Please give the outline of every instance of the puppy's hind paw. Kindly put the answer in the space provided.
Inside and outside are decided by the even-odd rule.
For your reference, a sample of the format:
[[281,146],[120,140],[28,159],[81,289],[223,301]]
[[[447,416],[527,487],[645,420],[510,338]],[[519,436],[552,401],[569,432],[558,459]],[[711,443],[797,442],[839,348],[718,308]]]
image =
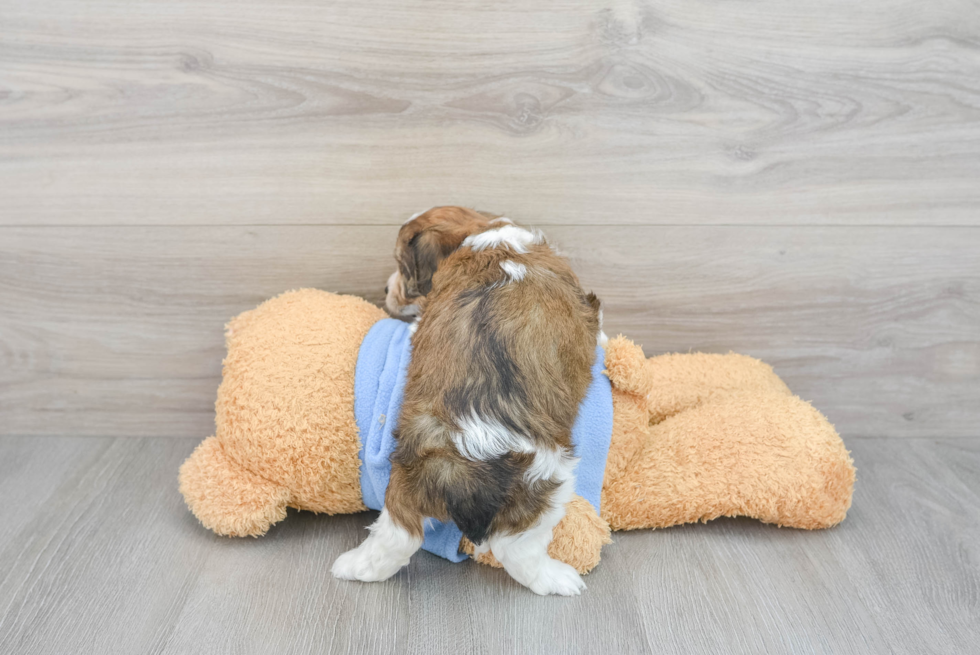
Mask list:
[[587,587],[579,574],[572,566],[556,560],[549,559],[547,564],[543,567],[529,587],[534,592],[540,595],[553,595],[570,596],[579,595]]

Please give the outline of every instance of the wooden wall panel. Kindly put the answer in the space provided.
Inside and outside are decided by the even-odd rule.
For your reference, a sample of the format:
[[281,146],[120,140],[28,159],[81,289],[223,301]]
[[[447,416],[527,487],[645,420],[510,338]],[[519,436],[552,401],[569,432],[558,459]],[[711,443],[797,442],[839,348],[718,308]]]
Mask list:
[[[546,232],[572,259],[584,282],[604,299],[607,332],[622,332],[644,346],[648,355],[671,351],[738,351],[770,361],[793,389],[825,412],[844,435],[931,436],[975,436],[980,412],[980,230],[876,227],[553,227]],[[377,303],[393,263],[390,252],[397,228],[320,226],[230,227],[0,227],[0,432],[7,434],[52,434],[206,436],[213,430],[213,405],[223,354],[223,324],[232,316],[286,289],[310,286],[361,295]]]
[[609,324],[643,343],[650,354],[671,350],[740,350],[769,360],[800,394],[815,401],[846,433],[898,436],[973,435],[979,410],[977,281],[980,244],[980,13],[970,0],[717,3],[712,0],[499,2],[469,5],[388,0],[366,3],[295,2],[0,0],[0,433],[202,435],[209,431],[222,351],[221,326],[229,317],[287,288],[315,286],[380,298],[395,226],[411,212],[444,202],[472,205],[545,227],[574,255],[581,275],[605,297]]
[[412,212],[436,204],[470,204],[543,224],[833,224],[980,225],[980,13],[969,0],[778,2],[559,0],[468,3],[385,0],[351,3],[216,0],[132,2],[56,0],[1,0],[0,16],[0,225],[105,225],[394,224]]

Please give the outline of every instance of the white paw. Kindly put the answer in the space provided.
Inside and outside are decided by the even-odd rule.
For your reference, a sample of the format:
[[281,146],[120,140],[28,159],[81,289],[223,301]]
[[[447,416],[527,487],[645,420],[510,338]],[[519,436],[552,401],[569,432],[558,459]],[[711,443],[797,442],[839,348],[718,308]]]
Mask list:
[[587,588],[578,572],[572,566],[556,560],[548,559],[546,565],[542,567],[535,579],[529,586],[532,591],[540,595],[556,595],[569,596],[578,595]]
[[372,548],[367,540],[362,545],[343,554],[334,562],[331,571],[335,578],[347,580],[357,580],[367,582],[383,581],[395,574],[406,562],[396,561]]

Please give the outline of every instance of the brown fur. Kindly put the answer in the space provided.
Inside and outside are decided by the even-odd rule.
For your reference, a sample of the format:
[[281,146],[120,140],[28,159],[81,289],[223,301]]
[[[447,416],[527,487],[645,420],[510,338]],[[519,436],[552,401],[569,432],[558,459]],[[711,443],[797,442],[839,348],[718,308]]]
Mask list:
[[[476,251],[465,245],[437,260],[431,277],[402,263],[431,268],[432,255],[469,235],[504,226],[490,225],[482,214],[449,212],[440,207],[439,214],[455,218],[447,228],[428,212],[402,227],[396,252],[406,287],[420,292],[428,287],[420,280],[432,279],[413,344],[390,481],[385,504],[393,518],[415,536],[422,536],[422,517],[452,519],[471,540],[478,543],[495,532],[516,533],[529,528],[549,505],[557,483],[551,480],[524,481],[524,473],[534,460],[534,454],[512,452],[486,462],[467,459],[458,451],[452,437],[462,432],[460,422],[472,416],[497,422],[528,439],[537,448],[572,450],[571,428],[589,383],[599,325],[596,296],[584,293],[568,263],[544,243],[530,245],[522,255],[505,246]],[[520,282],[512,281],[499,264],[506,261],[525,265],[527,274]]]
[[461,207],[448,206],[431,209],[404,224],[400,230],[396,241],[395,258],[398,265],[398,276],[390,282],[388,308],[391,313],[401,316],[399,309],[414,304],[421,306],[424,297],[431,291],[432,278],[440,262],[459,247],[466,237],[488,227],[492,215]]

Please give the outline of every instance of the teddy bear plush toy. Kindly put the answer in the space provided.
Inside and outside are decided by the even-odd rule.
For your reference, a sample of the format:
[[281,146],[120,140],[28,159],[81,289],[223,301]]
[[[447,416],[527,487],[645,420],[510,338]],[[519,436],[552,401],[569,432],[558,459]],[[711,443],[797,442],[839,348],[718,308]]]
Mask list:
[[[807,529],[828,528],[843,520],[850,505],[856,470],[839,436],[823,415],[791,392],[766,363],[738,354],[671,354],[646,358],[639,346],[620,336],[608,342],[596,372],[607,379],[608,427],[600,437],[602,445],[578,456],[599,458],[588,466],[599,473],[593,498],[573,497],[554,535],[549,554],[585,573],[595,567],[612,530],[656,528],[726,516],[746,516],[782,526]],[[400,397],[396,379],[411,354],[407,326],[360,298],[306,289],[285,293],[233,319],[227,327],[227,353],[216,403],[216,434],[204,440],[180,468],[179,485],[188,506],[204,526],[223,536],[260,536],[285,517],[287,507],[329,514],[357,513],[383,504],[385,447],[367,439],[368,433],[388,434],[381,428],[396,421]],[[480,554],[451,526],[426,537],[426,549],[458,562],[468,554],[484,564],[497,565],[490,552]],[[384,337],[386,345],[368,362],[366,340]],[[386,386],[394,390],[378,402],[378,389]]]

